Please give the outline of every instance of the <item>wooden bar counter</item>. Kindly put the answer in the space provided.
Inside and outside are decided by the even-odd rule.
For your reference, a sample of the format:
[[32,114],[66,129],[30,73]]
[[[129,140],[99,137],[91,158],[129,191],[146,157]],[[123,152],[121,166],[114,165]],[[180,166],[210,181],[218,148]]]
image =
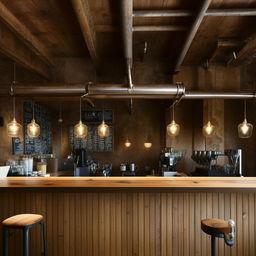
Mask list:
[[150,189],[172,189],[191,190],[204,189],[205,191],[210,190],[241,190],[256,191],[256,178],[252,177],[11,177],[0,180],[0,188],[53,188],[100,188],[119,189],[126,188],[137,189],[141,188]]
[[[157,177],[52,177],[45,178],[33,177],[24,178],[20,177],[0,179],[0,220],[19,213],[34,213],[41,214],[46,218],[48,239],[49,255],[87,256],[158,255],[185,255],[189,256],[198,255],[207,256],[210,251],[210,238],[200,230],[200,219],[207,218],[234,219],[237,225],[236,244],[232,247],[225,246],[223,240],[218,240],[218,255],[256,255],[256,247],[255,243],[256,235],[256,178],[244,177],[240,178],[218,177],[175,177],[171,178]],[[21,247],[19,234],[16,233],[10,237],[11,255],[19,255]],[[39,247],[39,233],[36,229],[31,231],[31,255],[36,255]]]

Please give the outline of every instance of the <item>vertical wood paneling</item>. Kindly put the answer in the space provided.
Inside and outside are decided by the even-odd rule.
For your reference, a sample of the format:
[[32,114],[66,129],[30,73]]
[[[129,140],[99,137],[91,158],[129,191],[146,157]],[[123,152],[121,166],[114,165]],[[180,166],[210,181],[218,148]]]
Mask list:
[[[207,218],[235,219],[237,225],[236,242],[235,246],[227,247],[222,239],[218,239],[218,256],[252,256],[256,255],[255,239],[256,235],[256,198],[255,193],[173,193],[159,192],[155,193],[141,192],[92,193],[80,192],[12,192],[0,192],[0,221],[12,215],[22,213],[36,213],[43,214],[47,223],[49,255],[56,256],[60,255],[77,256],[156,256],[192,256],[197,255],[204,256],[210,254],[210,237],[202,232],[200,228],[200,219]],[[10,235],[10,255],[21,255],[21,234],[15,230]],[[39,227],[31,230],[31,255],[38,255],[40,238]],[[2,243],[2,232],[0,238]]]

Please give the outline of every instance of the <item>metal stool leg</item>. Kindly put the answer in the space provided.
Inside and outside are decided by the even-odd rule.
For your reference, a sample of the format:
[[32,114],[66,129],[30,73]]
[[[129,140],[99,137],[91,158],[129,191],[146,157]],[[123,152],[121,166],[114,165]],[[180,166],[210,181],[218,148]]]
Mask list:
[[7,227],[3,227],[3,256],[8,256],[8,238],[9,232],[8,234],[8,229]]
[[29,228],[23,228],[23,256],[29,256]]
[[47,252],[46,237],[46,232],[45,223],[43,221],[39,224],[41,224],[41,255],[43,256],[47,256]]
[[216,238],[213,234],[211,237],[211,256],[216,256]]

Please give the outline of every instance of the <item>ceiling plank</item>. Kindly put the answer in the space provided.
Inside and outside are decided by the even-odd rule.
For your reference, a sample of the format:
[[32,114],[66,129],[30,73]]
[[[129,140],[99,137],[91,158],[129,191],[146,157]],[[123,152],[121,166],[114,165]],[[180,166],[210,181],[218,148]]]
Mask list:
[[53,61],[52,57],[48,52],[41,42],[37,40],[27,27],[20,22],[5,6],[4,4],[0,2],[0,19],[14,32],[16,36],[24,42],[38,57],[48,65],[53,66]]
[[238,66],[240,65],[249,58],[256,54],[256,34],[249,38],[247,42],[244,46],[236,55],[237,58],[232,57],[227,63],[228,66]]
[[82,33],[88,49],[91,57],[96,67],[97,67],[99,62],[97,49],[96,40],[96,34],[90,10],[88,1],[86,0],[72,0],[73,7],[76,13],[81,29]]
[[194,20],[187,36],[181,50],[179,54],[176,62],[174,68],[174,72],[179,72],[180,70],[180,66],[181,66],[188,51],[195,36],[202,21],[209,6],[211,2],[211,0],[203,0],[203,2]]
[[51,73],[48,65],[46,64],[25,45],[19,39],[5,24],[0,22],[0,52],[12,60],[23,66],[29,70],[37,73],[48,79],[52,78],[51,77]]

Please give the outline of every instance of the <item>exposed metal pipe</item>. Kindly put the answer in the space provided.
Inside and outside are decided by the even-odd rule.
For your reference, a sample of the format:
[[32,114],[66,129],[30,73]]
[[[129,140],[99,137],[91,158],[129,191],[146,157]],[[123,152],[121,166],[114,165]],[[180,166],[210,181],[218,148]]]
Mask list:
[[256,98],[256,96],[255,92],[238,93],[230,92],[186,92],[183,98],[186,99],[249,99]]
[[206,12],[205,16],[256,16],[256,8],[251,8],[249,9],[220,9],[222,10],[214,9],[210,9]]
[[131,70],[131,64],[128,60],[127,63],[127,75],[128,81],[129,89],[133,89],[132,75]]
[[146,26],[133,26],[133,32],[144,32],[148,31],[152,32],[157,31],[184,31],[188,29],[188,27],[187,26],[177,25],[153,25],[148,25]]
[[211,2],[211,0],[203,0],[203,3],[200,8],[198,14],[197,14],[189,32],[183,46],[181,51],[176,61],[174,71],[177,72],[180,70],[180,67],[189,49],[191,44],[200,25]]
[[[65,85],[50,85],[46,86],[26,85],[16,85],[14,88],[14,94],[18,96],[31,96],[35,97],[40,96],[51,96],[58,97],[65,96],[75,96],[85,94],[87,95],[83,98],[101,98],[128,99],[132,98],[145,99],[165,99],[178,98],[182,97],[182,99],[247,99],[256,98],[256,92],[244,92],[246,93],[238,92],[194,92],[186,91],[184,85],[180,84],[173,85],[171,84],[161,84],[133,85],[133,89],[127,88],[126,84],[93,84],[89,85],[83,84],[73,84]],[[9,86],[3,87],[0,87],[0,95],[9,95]]]
[[[144,18],[163,17],[189,17],[194,15],[195,14],[191,11],[187,10],[135,10],[137,11],[133,11],[133,17],[138,18]],[[256,8],[250,8],[246,9],[210,9],[205,12],[205,16],[256,16]]]
[[121,5],[122,13],[122,28],[123,32],[124,48],[124,54],[127,61],[128,63],[129,61],[131,68],[132,66],[132,58],[133,54],[132,47],[132,36],[133,30],[132,26],[133,26],[132,22],[133,2],[132,0],[122,0],[122,7]]

